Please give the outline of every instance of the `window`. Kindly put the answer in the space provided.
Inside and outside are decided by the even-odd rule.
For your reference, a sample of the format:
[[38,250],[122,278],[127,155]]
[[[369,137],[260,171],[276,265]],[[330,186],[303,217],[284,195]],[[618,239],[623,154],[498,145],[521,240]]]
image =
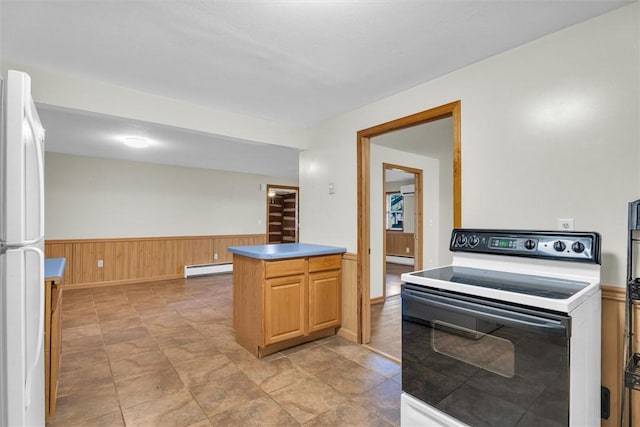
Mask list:
[[387,204],[386,202],[387,210],[387,230],[392,230],[403,231],[403,225],[404,203],[403,197],[401,193],[397,192],[398,193],[387,193]]

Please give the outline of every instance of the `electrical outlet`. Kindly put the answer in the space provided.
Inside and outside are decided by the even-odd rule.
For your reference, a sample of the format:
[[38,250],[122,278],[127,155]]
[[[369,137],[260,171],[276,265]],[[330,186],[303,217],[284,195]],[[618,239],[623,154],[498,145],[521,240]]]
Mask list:
[[219,256],[218,258],[218,253],[214,253],[213,258],[214,260],[218,260]]
[[103,266],[104,264],[102,259],[98,259],[100,260],[97,260],[97,267],[99,268],[103,268]]
[[406,251],[405,249],[406,253],[410,253],[410,248],[408,247],[406,247]]
[[575,229],[574,220],[573,218],[560,218],[558,219],[558,223],[557,225],[559,230],[566,231],[572,231]]
[[609,419],[611,411],[610,409],[611,405],[611,399],[610,390],[602,385],[601,387],[601,418],[606,420]]

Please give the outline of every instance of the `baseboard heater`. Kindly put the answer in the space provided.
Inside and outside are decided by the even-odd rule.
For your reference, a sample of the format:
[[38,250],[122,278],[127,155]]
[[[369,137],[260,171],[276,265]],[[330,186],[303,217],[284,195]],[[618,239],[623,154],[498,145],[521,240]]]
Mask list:
[[184,267],[184,278],[205,275],[213,274],[228,273],[233,271],[233,263],[219,263],[217,264],[208,264],[192,265],[188,265]]
[[398,264],[408,265],[413,266],[414,264],[414,258],[410,257],[404,257],[387,255],[386,258],[386,262]]

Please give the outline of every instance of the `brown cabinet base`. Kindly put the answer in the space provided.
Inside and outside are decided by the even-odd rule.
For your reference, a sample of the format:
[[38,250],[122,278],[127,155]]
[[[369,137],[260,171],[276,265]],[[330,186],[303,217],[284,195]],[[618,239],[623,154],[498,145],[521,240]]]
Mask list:
[[312,333],[308,335],[269,345],[265,347],[257,347],[254,351],[248,350],[257,357],[260,358],[264,357],[288,348],[327,337],[335,335],[338,328],[329,328],[324,330]]
[[335,334],[340,325],[341,317],[340,309],[341,289],[341,254],[294,258],[283,260],[262,260],[235,254],[233,270],[233,323],[238,343],[258,358],[300,344]]

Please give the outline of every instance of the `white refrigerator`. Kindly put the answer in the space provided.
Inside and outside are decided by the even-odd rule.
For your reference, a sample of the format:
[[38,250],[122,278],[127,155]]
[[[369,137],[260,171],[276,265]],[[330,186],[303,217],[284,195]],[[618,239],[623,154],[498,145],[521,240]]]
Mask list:
[[27,74],[10,70],[1,82],[2,102],[1,106],[0,175],[0,391],[0,426],[43,426],[45,422],[44,363],[44,257],[43,253],[44,231],[44,132],[31,95],[31,80]]

